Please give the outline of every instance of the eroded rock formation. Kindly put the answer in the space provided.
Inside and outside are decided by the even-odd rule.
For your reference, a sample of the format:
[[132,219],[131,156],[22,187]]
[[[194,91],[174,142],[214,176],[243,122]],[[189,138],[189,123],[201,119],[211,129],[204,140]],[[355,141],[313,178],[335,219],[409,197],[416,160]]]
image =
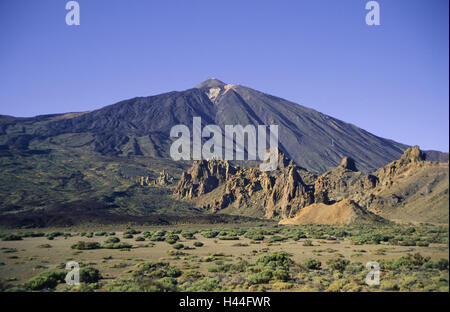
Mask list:
[[170,185],[174,183],[174,178],[165,170],[163,170],[156,179],[152,180],[149,176],[142,176],[137,178],[137,183],[141,186],[155,186],[157,185],[162,186],[166,186]]
[[[362,210],[385,216],[393,216],[408,220],[408,213],[413,210],[417,220],[430,220],[435,217],[436,213],[424,206],[425,199],[438,206],[439,216],[443,221],[448,220],[448,164],[425,161],[424,155],[416,145],[406,150],[400,159],[392,162],[370,174],[364,174],[359,171],[353,159],[344,156],[340,165],[329,171],[318,176],[309,172],[303,168],[296,166],[281,153],[279,157],[279,168],[271,172],[262,172],[257,168],[241,169],[225,161],[209,160],[196,161],[188,171],[183,173],[175,191],[176,197],[194,200],[199,207],[216,212],[220,211],[280,219],[301,218],[303,209],[311,205],[322,210],[328,207],[338,213],[340,208],[345,207],[348,213]],[[316,210],[308,208],[308,219],[315,219],[310,216]],[[417,196],[423,199],[419,207]]]

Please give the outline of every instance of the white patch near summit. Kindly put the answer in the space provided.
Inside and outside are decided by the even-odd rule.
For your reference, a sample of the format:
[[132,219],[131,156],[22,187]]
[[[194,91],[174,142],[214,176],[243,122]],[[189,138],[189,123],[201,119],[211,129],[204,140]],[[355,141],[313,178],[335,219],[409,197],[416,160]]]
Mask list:
[[217,98],[221,90],[220,88],[210,88],[208,91],[207,95],[211,101],[215,103],[215,101]]

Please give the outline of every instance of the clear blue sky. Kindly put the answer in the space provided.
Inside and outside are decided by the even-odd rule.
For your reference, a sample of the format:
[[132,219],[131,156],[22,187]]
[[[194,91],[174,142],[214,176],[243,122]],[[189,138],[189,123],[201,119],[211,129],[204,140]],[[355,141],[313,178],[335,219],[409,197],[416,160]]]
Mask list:
[[285,98],[361,127],[377,135],[408,144],[418,144],[424,149],[449,150],[449,0],[380,0],[382,26],[370,27],[365,24],[365,0],[294,0],[290,1],[240,0],[217,1],[213,0],[79,0],[81,11],[81,26],[65,25],[65,0],[0,0],[0,114],[24,116],[96,109],[131,97],[152,95],[174,90],[185,90],[212,76],[227,82],[240,84]]

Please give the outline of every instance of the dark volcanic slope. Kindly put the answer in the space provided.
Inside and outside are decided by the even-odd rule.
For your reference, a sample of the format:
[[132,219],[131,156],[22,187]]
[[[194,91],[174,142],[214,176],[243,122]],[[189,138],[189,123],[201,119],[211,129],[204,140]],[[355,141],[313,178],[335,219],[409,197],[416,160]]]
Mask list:
[[5,153],[9,150],[68,148],[79,148],[93,150],[104,155],[126,156],[131,155],[148,155],[156,157],[168,157],[171,140],[169,136],[171,127],[177,124],[191,125],[193,116],[201,116],[204,124],[217,124],[221,126],[228,124],[279,124],[280,148],[300,166],[316,172],[323,172],[337,165],[344,155],[356,160],[361,170],[368,171],[385,165],[391,161],[399,158],[407,146],[371,134],[357,127],[291,102],[238,85],[227,85],[216,79],[210,79],[194,88],[180,92],[172,92],[154,96],[129,99],[91,112],[23,118],[0,116],[0,152]]

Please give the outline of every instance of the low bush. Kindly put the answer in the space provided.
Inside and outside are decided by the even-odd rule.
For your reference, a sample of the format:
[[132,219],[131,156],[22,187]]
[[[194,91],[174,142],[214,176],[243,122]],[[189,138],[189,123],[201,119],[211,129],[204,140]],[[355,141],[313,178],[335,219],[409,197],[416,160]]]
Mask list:
[[175,234],[169,234],[165,239],[166,242],[170,244],[174,244],[175,243],[179,240],[179,236]]
[[85,266],[87,267],[82,267],[80,270],[80,282],[89,283],[96,283],[101,277],[101,276],[98,269],[93,268],[89,266]]
[[159,291],[162,292],[176,292],[178,289],[177,285],[177,281],[175,278],[169,277],[163,277],[163,278],[156,280],[156,284],[160,287]]
[[87,238],[92,238],[94,234],[93,232],[90,232],[86,233],[82,233],[81,236],[83,236]]
[[187,239],[192,239],[196,238],[194,236],[195,232],[191,231],[182,231],[181,233],[182,237],[186,238]]
[[218,264],[220,265],[215,265],[208,267],[208,272],[228,272],[232,268],[232,264]]
[[342,273],[350,263],[350,261],[346,259],[338,258],[334,258],[336,259],[330,259],[326,262],[329,268],[333,270],[336,270]]
[[272,236],[269,240],[269,242],[281,242],[287,240],[287,238],[285,237],[283,237],[275,235],[276,236]]
[[129,234],[130,235],[140,234],[142,232],[137,230],[131,229],[128,230],[123,233],[125,235]]
[[22,237],[14,234],[9,234],[7,235],[3,237],[2,236],[2,241],[15,241],[22,240]]
[[64,236],[64,233],[59,231],[52,231],[54,232],[50,232],[46,234],[45,233],[45,237],[47,237],[47,239],[52,240],[57,237],[62,236]]
[[249,239],[257,241],[261,241],[264,240],[264,235],[259,231],[248,231],[244,234],[244,238],[245,237]]
[[209,292],[222,290],[220,285],[219,280],[209,277],[204,277],[194,282],[188,287],[187,286],[186,291],[191,292]]
[[105,241],[106,244],[111,243],[116,243],[120,242],[120,239],[119,238],[114,236],[109,236],[111,237],[108,237]]
[[303,263],[303,266],[308,269],[313,270],[320,270],[322,265],[321,261],[313,259],[309,259]]
[[352,262],[345,267],[345,272],[352,274],[356,274],[363,271],[365,268],[365,266],[360,262]]
[[128,243],[122,242],[119,242],[115,243],[104,243],[102,246],[102,248],[109,249],[128,249],[132,248],[132,245]]
[[192,244],[196,247],[201,247],[205,245],[201,242],[197,241]]
[[172,245],[173,248],[178,250],[184,248],[184,245],[180,243],[175,243],[177,244]]
[[218,236],[219,232],[217,231],[210,230],[208,231],[201,231],[200,234],[206,238],[214,238]]
[[72,249],[83,250],[100,249],[101,247],[100,243],[96,242],[89,242],[79,241],[71,246]]
[[142,276],[151,277],[161,278],[166,277],[176,278],[182,275],[182,271],[177,268],[171,266],[167,263],[161,262],[146,262],[148,263],[141,264],[138,268],[138,270],[132,274],[136,277]]
[[265,271],[258,272],[250,275],[249,278],[249,279],[252,284],[256,284],[269,283],[272,277],[272,272],[269,270],[263,270]]
[[284,252],[275,252],[271,254],[264,255],[257,260],[256,263],[264,266],[268,266],[278,268],[282,267],[287,268],[294,264],[294,262],[290,259],[290,255]]
[[45,271],[34,277],[24,284],[23,286],[28,289],[33,290],[54,289],[59,283],[63,283],[65,281],[65,277],[67,273],[66,271]]

